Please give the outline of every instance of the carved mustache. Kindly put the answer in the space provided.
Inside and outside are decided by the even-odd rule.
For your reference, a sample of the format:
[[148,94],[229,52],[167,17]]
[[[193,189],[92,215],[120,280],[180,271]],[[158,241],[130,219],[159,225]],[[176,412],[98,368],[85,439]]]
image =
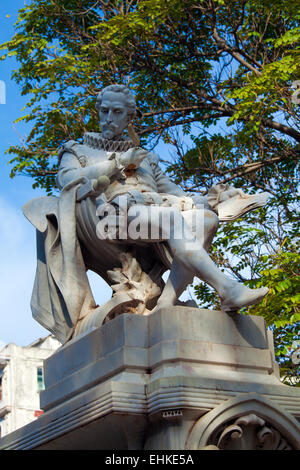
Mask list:
[[108,122],[110,123],[106,123],[102,125],[102,128],[106,130],[110,130],[113,131],[118,129],[118,126],[112,122]]

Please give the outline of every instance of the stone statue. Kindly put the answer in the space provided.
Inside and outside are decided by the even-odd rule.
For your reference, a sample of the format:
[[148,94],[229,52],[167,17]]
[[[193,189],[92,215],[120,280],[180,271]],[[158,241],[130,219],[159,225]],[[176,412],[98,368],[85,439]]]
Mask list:
[[[187,195],[162,172],[158,164],[158,157],[139,146],[139,140],[131,124],[136,112],[135,100],[129,89],[122,85],[112,85],[103,89],[97,98],[96,106],[99,113],[101,133],[85,133],[82,145],[70,140],[59,151],[59,170],[57,176],[57,185],[60,190],[60,197],[49,196],[32,200],[23,207],[24,214],[37,229],[37,269],[31,304],[34,318],[63,342],[126,311],[145,315],[161,307],[170,307],[176,304],[180,295],[195,276],[213,287],[221,298],[221,309],[229,313],[236,312],[241,308],[259,302],[268,292],[267,288],[251,289],[231,279],[219,270],[209,256],[208,251],[218,227],[220,215],[217,209],[227,202],[227,209],[237,206],[239,215],[266,202],[252,203],[242,191],[225,185],[216,185],[209,191],[207,196]],[[86,273],[88,269],[97,272],[114,290],[113,298],[100,307],[95,304]],[[170,274],[165,286],[161,275],[169,268]],[[129,137],[124,137],[122,132],[128,128]]]

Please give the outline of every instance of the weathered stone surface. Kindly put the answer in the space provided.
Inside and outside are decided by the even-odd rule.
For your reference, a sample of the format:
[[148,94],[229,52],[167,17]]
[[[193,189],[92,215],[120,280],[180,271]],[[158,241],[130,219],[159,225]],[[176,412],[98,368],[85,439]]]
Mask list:
[[[260,302],[270,290],[266,287],[251,289],[229,277],[215,265],[208,253],[220,221],[234,220],[252,209],[263,206],[267,203],[268,193],[249,195],[227,183],[212,186],[206,195],[193,194],[188,195],[160,170],[158,156],[140,147],[139,137],[135,133],[131,122],[136,114],[135,97],[125,85],[112,85],[103,89],[98,95],[96,105],[99,115],[101,133],[91,132],[85,133],[82,144],[72,140],[64,144],[58,153],[58,169],[56,181],[60,193],[59,197],[48,196],[30,201],[23,207],[24,214],[37,229],[37,268],[31,303],[33,317],[47,328],[63,343],[89,330],[91,326],[100,327],[105,321],[125,312],[147,315],[155,309],[170,308],[177,304],[178,298],[196,276],[214,289],[220,298],[221,309],[226,312],[237,312],[242,308]],[[101,306],[96,305],[87,275],[89,269],[104,279],[114,291],[114,297]],[[162,275],[170,270],[169,276],[165,284]],[[122,135],[127,127],[130,139]]]
[[186,367],[185,375],[192,377],[201,376],[206,378],[211,376],[210,370],[214,369],[213,378],[227,376],[240,368],[239,374],[268,374],[273,371],[274,365],[269,347],[264,320],[258,317],[239,316],[232,318],[220,311],[213,311],[181,307],[174,307],[170,309],[163,309],[148,316],[141,316],[129,314],[123,314],[99,328],[69,342],[45,362],[45,378],[46,390],[41,393],[41,405],[43,409],[48,409],[79,392],[84,390],[121,372],[148,374],[149,370],[156,376],[173,375],[174,361],[181,368]]
[[[46,411],[38,420],[0,440],[0,448],[8,449],[195,449],[216,446],[219,441],[226,447],[221,434],[241,416],[253,414],[257,416],[240,435],[245,436],[255,425],[263,420],[270,431],[263,445],[284,446],[296,449],[299,441],[300,398],[298,389],[283,385],[278,378],[276,365],[273,360],[272,344],[262,318],[243,316],[232,318],[223,312],[182,307],[158,311],[148,316],[123,314],[101,327],[71,341],[45,361],[46,390],[41,394],[41,405]],[[252,441],[261,443],[261,434],[258,428],[258,441]]]

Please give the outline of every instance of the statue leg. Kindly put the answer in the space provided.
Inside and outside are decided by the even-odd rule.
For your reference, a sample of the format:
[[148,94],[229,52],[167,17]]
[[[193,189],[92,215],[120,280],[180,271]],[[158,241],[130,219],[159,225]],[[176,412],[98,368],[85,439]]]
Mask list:
[[208,252],[212,243],[214,237],[217,231],[219,224],[219,220],[217,215],[212,211],[204,209],[194,209],[190,210],[181,212],[181,216],[182,215],[192,233],[207,252]]
[[194,274],[188,269],[184,266],[175,258],[174,258],[166,284],[157,302],[157,308],[169,307],[175,305],[182,292],[186,289],[187,285],[193,283]]
[[218,268],[211,259],[204,247],[208,246],[210,239],[204,236],[205,230],[202,231],[202,240],[195,237],[191,240],[191,234],[188,238],[189,242],[184,239],[180,240],[171,237],[169,241],[170,246],[178,261],[186,268],[190,270],[198,277],[216,290],[221,300],[221,309],[228,312],[234,312],[243,307],[258,303],[268,293],[269,289],[264,287],[257,289],[251,289],[236,281],[229,278],[221,271]]
[[[167,240],[174,257],[174,261],[176,260],[169,285],[166,288],[166,292],[173,293],[173,299],[178,285],[182,285],[181,280],[175,281],[173,280],[179,277],[176,271],[178,264],[182,265],[185,269],[185,273],[190,272],[194,276],[198,277],[216,290],[221,299],[222,309],[228,311],[235,311],[242,307],[257,303],[267,294],[268,289],[264,288],[252,290],[236,281],[231,279],[218,269],[207,253],[203,246],[204,242],[204,237],[202,242],[198,240],[192,232],[187,222],[179,211],[171,207],[153,206],[141,206],[137,207],[131,207],[128,212],[129,221],[136,218],[138,213],[139,224],[143,226],[154,227],[162,240]],[[150,241],[148,236],[144,241]],[[163,305],[160,301],[159,306]]]
[[[208,251],[218,228],[219,220],[217,216],[214,212],[202,209],[193,209],[181,213],[188,225],[191,231],[206,251]],[[195,275],[181,263],[175,257],[171,268],[169,277],[161,295],[158,300],[157,307],[160,308],[174,305],[182,293],[186,288],[188,284],[192,284]]]

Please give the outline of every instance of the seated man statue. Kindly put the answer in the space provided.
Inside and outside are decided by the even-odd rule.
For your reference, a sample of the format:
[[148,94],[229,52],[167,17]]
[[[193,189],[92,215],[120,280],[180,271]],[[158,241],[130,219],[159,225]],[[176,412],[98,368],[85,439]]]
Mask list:
[[[98,94],[96,106],[99,112],[101,133],[86,133],[82,144],[71,141],[65,144],[59,152],[59,170],[57,176],[57,185],[60,190],[60,197],[51,196],[32,200],[23,207],[24,213],[37,229],[38,266],[31,304],[33,316],[62,342],[87,329],[92,325],[99,326],[111,311],[126,312],[121,294],[128,291],[128,283],[136,287],[128,306],[132,308],[139,304],[141,292],[148,300],[142,314],[147,314],[156,309],[175,305],[184,289],[196,276],[216,290],[220,298],[222,311],[230,313],[258,302],[268,293],[268,288],[250,289],[225,275],[211,260],[208,251],[219,224],[217,212],[218,202],[235,197],[241,190],[218,184],[205,196],[188,196],[160,170],[157,155],[141,148],[131,124],[136,112],[135,100],[128,88],[122,85],[110,85]],[[117,301],[103,309],[95,304],[86,273],[88,269],[93,270],[109,283],[117,293]],[[169,268],[170,272],[167,282],[163,286],[162,273]],[[123,132],[127,127],[130,138],[123,137]],[[139,225],[140,231],[132,231]]]

